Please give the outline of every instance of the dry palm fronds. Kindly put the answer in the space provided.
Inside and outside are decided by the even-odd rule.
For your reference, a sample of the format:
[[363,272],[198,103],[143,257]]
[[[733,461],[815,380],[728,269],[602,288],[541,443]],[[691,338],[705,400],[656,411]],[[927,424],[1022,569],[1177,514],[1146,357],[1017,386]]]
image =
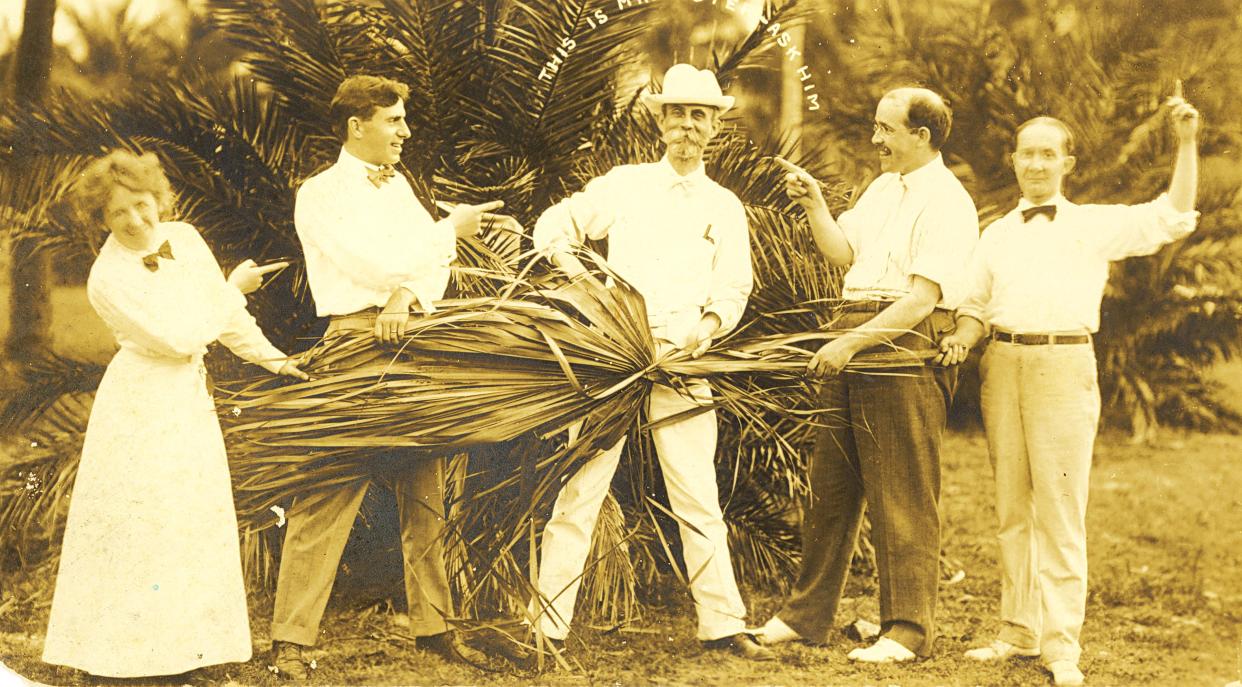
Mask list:
[[[437,312],[411,320],[402,346],[392,350],[376,346],[370,331],[342,333],[307,352],[305,368],[315,378],[294,385],[268,378],[238,388],[219,402],[230,454],[240,515],[254,530],[275,523],[271,508],[312,490],[369,478],[420,455],[445,455],[532,435],[546,439],[580,421],[585,421],[577,443],[552,445],[537,456],[523,456],[479,490],[460,495],[466,500],[521,485],[525,496],[509,516],[513,524],[531,519],[579,462],[621,439],[634,425],[652,383],[684,388],[687,378],[704,378],[714,385],[714,406],[741,420],[742,432],[782,442],[781,423],[806,422],[825,409],[810,407],[803,374],[811,354],[806,346],[839,335],[828,331],[748,337],[740,332],[697,360],[677,349],[663,354],[650,333],[641,297],[613,274],[610,287],[592,278],[570,283],[554,275],[531,278],[492,275],[506,284],[498,297],[445,301]],[[894,350],[856,358],[851,369],[880,373],[924,362],[918,354]],[[507,550],[518,542],[517,534],[486,545]],[[796,454],[796,445],[782,448]]]

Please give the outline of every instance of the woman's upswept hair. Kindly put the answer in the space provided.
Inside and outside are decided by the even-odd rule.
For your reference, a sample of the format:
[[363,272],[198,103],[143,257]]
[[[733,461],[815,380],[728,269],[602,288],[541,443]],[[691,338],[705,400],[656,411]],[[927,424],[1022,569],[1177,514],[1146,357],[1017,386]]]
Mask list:
[[173,196],[170,184],[156,155],[150,152],[137,155],[127,150],[117,149],[91,162],[79,175],[70,192],[70,201],[81,217],[102,227],[104,223],[104,211],[115,188],[119,186],[136,193],[149,192],[154,196],[161,219],[172,209]]

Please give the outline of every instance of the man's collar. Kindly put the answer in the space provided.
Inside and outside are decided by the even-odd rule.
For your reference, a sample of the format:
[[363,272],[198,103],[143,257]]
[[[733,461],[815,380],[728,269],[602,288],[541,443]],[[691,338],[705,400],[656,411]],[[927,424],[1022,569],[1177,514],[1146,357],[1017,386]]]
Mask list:
[[358,170],[360,174],[364,171],[372,171],[380,168],[381,166],[366,162],[351,153],[342,145],[340,154],[338,158],[337,164],[349,169],[354,169]]
[[916,189],[921,185],[929,183],[943,171],[947,171],[941,154],[937,153],[935,157],[922,166],[910,172],[903,174],[898,174],[900,179],[907,189]]
[[1069,202],[1059,193],[1046,201],[1038,204],[1032,202],[1025,197],[1020,198],[1016,209],[1020,212],[1025,209],[1039,205],[1039,206],[1050,205],[1055,206],[1059,209]]
[[707,180],[708,178],[705,172],[705,166],[701,160],[696,168],[686,175],[680,175],[673,167],[666,153],[657,164],[669,178],[671,184],[686,181],[693,183],[697,183]]

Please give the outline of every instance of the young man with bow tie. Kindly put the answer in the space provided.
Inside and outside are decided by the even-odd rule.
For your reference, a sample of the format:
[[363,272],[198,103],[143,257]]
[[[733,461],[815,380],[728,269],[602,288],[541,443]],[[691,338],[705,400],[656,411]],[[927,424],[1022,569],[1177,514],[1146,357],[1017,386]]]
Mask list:
[[[379,343],[399,344],[413,307],[430,313],[448,285],[451,263],[456,257],[456,240],[478,234],[481,220],[498,219],[489,213],[503,205],[498,201],[475,206],[460,205],[441,221],[434,221],[415,195],[407,179],[394,169],[410,131],[405,122],[408,87],[387,78],[353,75],[340,84],[330,107],[330,119],[343,145],[336,164],[306,180],[297,192],[294,223],[304,250],[308,280],[319,316],[330,318],[326,338],[347,330],[371,330]],[[340,486],[296,500],[289,512],[277,586],[272,633],[275,665],[282,674],[299,680],[307,675],[300,648],[314,644],[344,547],[369,483]],[[486,666],[486,656],[464,644],[448,627],[443,617],[452,607],[441,542],[444,523],[443,458],[412,460],[406,472],[392,484],[398,506],[411,632],[423,647],[450,659]],[[357,360],[358,365],[386,364],[388,355],[378,348]]]
[[[618,166],[542,214],[533,231],[534,244],[572,278],[587,272],[573,252],[587,239],[609,239],[608,265],[644,296],[651,331],[663,351],[681,347],[697,358],[714,340],[737,325],[752,288],[749,234],[744,206],[733,193],[706,177],[703,160],[706,145],[721,129],[721,115],[733,105],[734,97],[723,95],[713,72],[678,63],[666,71],[661,94],[645,94],[642,99],[655,115],[668,151],[659,162]],[[698,614],[698,637],[708,649],[726,650],[751,660],[772,660],[772,654],[743,632],[746,609],[735,581],[716,482],[715,459],[717,432],[715,413],[711,410],[651,430],[673,511],[681,521],[683,549]],[[623,448],[624,439],[585,463],[563,486],[543,533],[538,589],[544,603],[538,621],[545,636],[557,641],[566,638],[594,528]],[[649,417],[654,422],[710,401],[711,390],[700,380],[681,391],[655,384],[650,395]]]
[[1022,196],[1017,208],[987,227],[971,260],[969,294],[957,310],[957,331],[942,341],[940,361],[947,366],[963,361],[969,349],[989,332],[991,340],[981,362],[983,415],[994,472],[1002,566],[1001,631],[990,646],[969,650],[966,655],[981,662],[1039,656],[1057,685],[1083,685],[1079,641],[1088,591],[1085,519],[1090,466],[1100,409],[1096,364],[1091,340],[1099,325],[1099,311],[1111,261],[1149,254],[1195,230],[1198,112],[1181,98],[1180,87],[1169,102],[1178,148],[1169,190],[1154,201],[1140,205],[1075,205],[1061,195],[1064,177],[1074,169],[1073,137],[1067,125],[1052,117],[1037,117],[1018,127],[1012,160]]

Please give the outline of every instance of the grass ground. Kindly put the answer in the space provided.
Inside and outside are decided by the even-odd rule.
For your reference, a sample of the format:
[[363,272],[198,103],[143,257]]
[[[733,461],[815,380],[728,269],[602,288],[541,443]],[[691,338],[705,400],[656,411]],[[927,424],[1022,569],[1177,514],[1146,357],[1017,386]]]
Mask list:
[[[1242,492],[1242,438],[1222,435],[1178,435],[1153,446],[1134,446],[1115,436],[1103,436],[1098,443],[1089,510],[1091,585],[1082,664],[1090,685],[1223,685],[1242,676]],[[968,575],[961,583],[941,588],[939,640],[935,657],[914,665],[863,668],[849,663],[844,656],[856,644],[845,638],[827,649],[802,646],[780,648],[781,663],[757,665],[703,651],[693,637],[693,612],[684,591],[671,584],[636,626],[608,632],[586,629],[569,645],[574,669],[549,672],[489,674],[449,664],[410,648],[397,616],[377,609],[334,609],[325,620],[323,641],[312,655],[317,661],[314,684],[353,685],[904,685],[1046,685],[1050,681],[1036,661],[1019,661],[1001,666],[979,666],[961,657],[963,650],[989,641],[997,629],[998,586],[990,474],[982,436],[956,433],[947,439],[943,496],[946,552],[961,562]],[[13,590],[29,584],[51,584],[47,578],[8,580],[0,600],[0,656],[10,667],[38,682],[59,685],[92,684],[88,675],[38,662],[48,607],[20,603]],[[257,657],[246,664],[212,667],[177,678],[172,684],[277,685],[266,669],[268,602],[257,599],[251,611]],[[837,620],[843,625],[858,616],[875,621],[878,613],[870,581],[854,580]],[[762,620],[774,610],[780,599],[749,593],[752,617]]]

